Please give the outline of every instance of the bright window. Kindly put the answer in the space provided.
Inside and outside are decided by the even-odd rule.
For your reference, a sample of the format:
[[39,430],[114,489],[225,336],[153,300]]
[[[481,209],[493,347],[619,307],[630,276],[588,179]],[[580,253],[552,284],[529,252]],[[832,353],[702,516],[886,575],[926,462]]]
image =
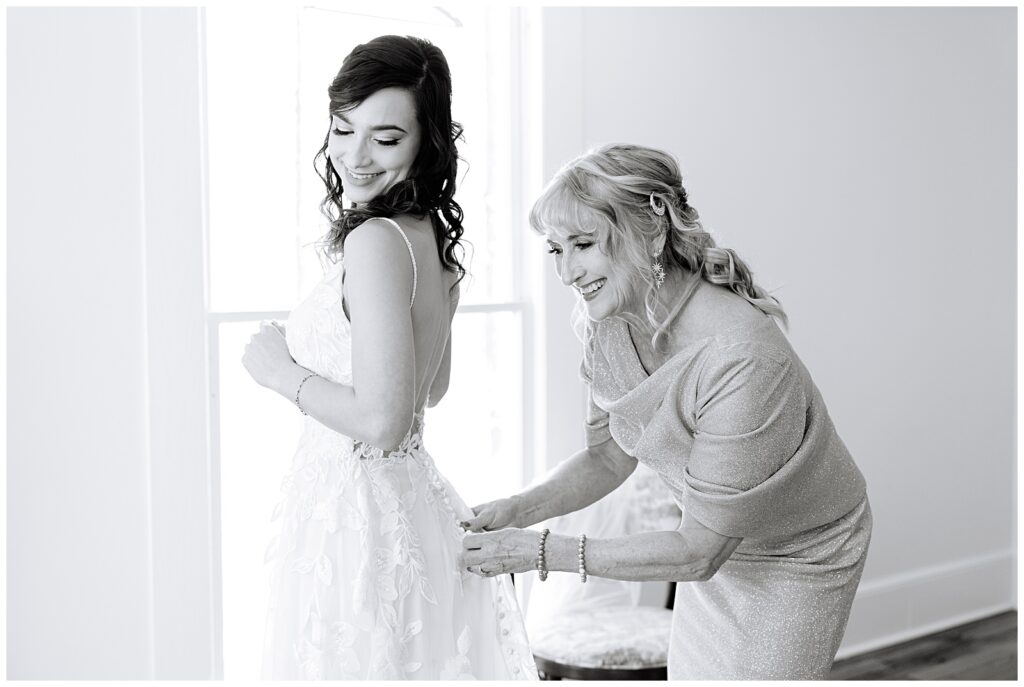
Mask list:
[[258,11],[219,3],[206,9],[209,214],[209,261],[211,385],[216,397],[212,421],[220,478],[224,657],[224,679],[255,679],[259,676],[267,587],[262,555],[270,536],[269,519],[298,440],[299,414],[287,401],[255,385],[238,362],[246,341],[262,319],[282,318],[321,278],[322,270],[313,245],[327,228],[318,208],[324,189],[311,164],[328,128],[326,89],[346,54],[356,45],[382,34],[416,35],[431,40],[446,53],[453,75],[453,114],[466,128],[457,198],[464,210],[472,276],[463,282],[463,297],[453,325],[453,366],[450,392],[438,407],[427,411],[425,442],[441,469],[470,505],[512,492],[532,476],[524,455],[534,439],[525,432],[524,353],[529,311],[521,278],[523,228],[514,193],[522,165],[516,143],[518,132],[515,111],[519,50],[516,9],[405,7],[395,14],[379,10],[345,11],[300,5],[261,5]]

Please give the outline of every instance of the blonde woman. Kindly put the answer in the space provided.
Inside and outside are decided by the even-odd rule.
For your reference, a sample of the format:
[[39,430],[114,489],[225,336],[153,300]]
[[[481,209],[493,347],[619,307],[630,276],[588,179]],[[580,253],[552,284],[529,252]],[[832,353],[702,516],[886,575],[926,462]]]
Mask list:
[[[566,460],[541,483],[511,497],[478,506],[463,526],[472,531],[464,540],[463,566],[482,576],[538,570],[542,579],[551,571],[628,580],[677,580],[668,679],[821,679],[826,678],[843,635],[868,548],[872,519],[863,477],[837,433],[817,387],[776,323],[786,318],[778,302],[754,282],[750,270],[733,250],[717,247],[690,206],[676,161],[665,152],[633,145],[608,145],[586,154],[562,168],[533,207],[530,224],[545,237],[561,280],[579,294],[585,349],[581,372],[588,386],[587,447]],[[520,528],[585,507],[621,485],[639,461],[656,470],[685,512],[678,530],[587,540],[584,533],[540,533]]]

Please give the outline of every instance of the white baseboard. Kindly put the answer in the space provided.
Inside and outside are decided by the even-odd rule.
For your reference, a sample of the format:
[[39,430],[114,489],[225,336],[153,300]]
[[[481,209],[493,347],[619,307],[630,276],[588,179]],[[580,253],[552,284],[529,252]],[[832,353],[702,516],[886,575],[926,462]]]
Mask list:
[[863,583],[858,591],[843,643],[838,652],[837,660],[901,642],[1012,609],[1016,607],[1015,552],[1008,550],[962,561],[913,571]]

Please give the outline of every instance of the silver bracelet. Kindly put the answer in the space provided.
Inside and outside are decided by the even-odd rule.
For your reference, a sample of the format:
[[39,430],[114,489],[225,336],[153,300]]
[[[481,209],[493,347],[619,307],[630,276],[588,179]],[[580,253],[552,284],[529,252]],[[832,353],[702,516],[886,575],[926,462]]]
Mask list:
[[320,376],[314,372],[310,372],[310,374],[306,375],[300,382],[296,391],[294,402],[302,414],[308,416],[308,414],[302,407],[300,401],[300,394],[303,387],[310,378]]
[[587,575],[585,561],[585,554],[586,534],[580,534],[578,540],[579,541],[578,548],[578,561],[579,565],[578,569],[581,579],[581,583],[585,583],[587,580]]

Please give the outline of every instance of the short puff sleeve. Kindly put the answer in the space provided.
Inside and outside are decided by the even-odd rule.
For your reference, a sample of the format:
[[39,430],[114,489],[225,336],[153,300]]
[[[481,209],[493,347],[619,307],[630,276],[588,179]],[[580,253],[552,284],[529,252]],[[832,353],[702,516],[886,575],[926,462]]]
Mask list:
[[694,409],[695,433],[685,475],[684,505],[688,512],[704,525],[723,535],[744,537],[762,533],[771,526],[774,505],[786,489],[787,481],[773,479],[799,451],[804,437],[808,403],[799,369],[792,359],[781,352],[761,349],[755,345],[737,344],[712,353],[701,370]]

